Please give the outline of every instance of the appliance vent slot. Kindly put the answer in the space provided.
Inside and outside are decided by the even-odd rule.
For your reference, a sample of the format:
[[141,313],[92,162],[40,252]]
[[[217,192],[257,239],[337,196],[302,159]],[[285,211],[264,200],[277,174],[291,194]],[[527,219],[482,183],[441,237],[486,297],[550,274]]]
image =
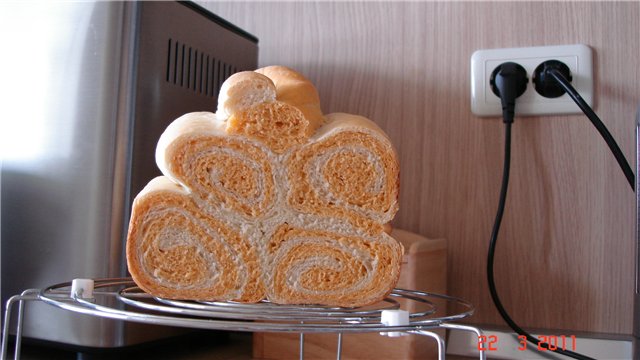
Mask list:
[[217,97],[222,84],[228,77],[237,72],[237,68],[193,47],[170,38],[168,41],[166,71],[166,82],[185,88],[202,95],[210,97]]

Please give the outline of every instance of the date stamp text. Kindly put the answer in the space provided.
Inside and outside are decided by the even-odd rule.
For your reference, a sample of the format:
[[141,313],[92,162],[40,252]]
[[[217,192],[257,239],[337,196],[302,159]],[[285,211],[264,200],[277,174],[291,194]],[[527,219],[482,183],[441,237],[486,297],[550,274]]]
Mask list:
[[[524,335],[518,335],[518,345],[517,350],[524,351],[531,347],[539,351],[554,351],[559,349],[564,350],[576,351],[576,344],[577,340],[575,335],[540,335],[536,336],[539,343],[537,345],[529,343]],[[482,335],[478,337],[478,351],[497,351],[499,347],[499,339],[497,335]]]

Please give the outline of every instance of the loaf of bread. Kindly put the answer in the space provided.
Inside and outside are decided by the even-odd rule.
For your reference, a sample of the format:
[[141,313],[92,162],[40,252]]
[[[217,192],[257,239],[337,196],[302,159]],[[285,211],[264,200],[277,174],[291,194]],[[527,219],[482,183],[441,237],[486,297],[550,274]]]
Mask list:
[[256,302],[263,299],[282,304],[312,304],[352,307],[375,303],[388,295],[398,280],[403,250],[402,245],[388,235],[385,228],[398,210],[399,166],[393,146],[382,130],[371,121],[363,117],[338,113],[323,116],[316,88],[299,73],[285,67],[274,66],[235,74],[222,85],[216,114],[203,112],[185,114],[170,124],[160,138],[156,152],[156,163],[164,175],[153,179],[134,199],[126,248],[129,272],[140,288],[155,296],[174,299]]

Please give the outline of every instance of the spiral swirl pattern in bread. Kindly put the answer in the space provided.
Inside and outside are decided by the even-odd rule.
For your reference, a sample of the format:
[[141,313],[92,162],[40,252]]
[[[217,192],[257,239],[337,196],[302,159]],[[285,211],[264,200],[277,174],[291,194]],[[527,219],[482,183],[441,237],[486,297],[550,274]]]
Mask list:
[[291,69],[275,66],[232,75],[222,86],[217,113],[189,113],[175,120],[161,136],[156,152],[156,162],[164,175],[152,180],[134,201],[127,242],[127,260],[130,273],[137,284],[152,295],[173,299],[256,301],[263,299],[285,304],[318,304],[334,306],[361,306],[379,301],[391,291],[399,276],[403,247],[383,230],[398,210],[399,168],[395,152],[387,136],[372,121],[359,116],[344,114],[322,115],[316,90],[308,80]]

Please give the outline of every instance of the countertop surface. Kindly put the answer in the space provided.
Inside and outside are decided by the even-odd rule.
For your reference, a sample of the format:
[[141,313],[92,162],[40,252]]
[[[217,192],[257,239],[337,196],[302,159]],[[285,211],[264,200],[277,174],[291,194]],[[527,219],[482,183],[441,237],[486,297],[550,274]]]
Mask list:
[[[49,345],[37,344],[27,341],[22,345],[21,360],[60,360],[64,359],[93,360],[112,360],[137,359],[198,360],[202,359],[213,360],[244,360],[252,358],[252,333],[225,333],[201,331],[158,342],[128,348],[101,350],[90,349],[81,353],[74,349],[63,349]],[[7,358],[13,358],[13,344],[9,344],[11,352]]]
[[[181,336],[168,340],[135,347],[104,351],[90,351],[80,352],[35,344],[28,342],[22,345],[21,360],[66,360],[70,359],[85,360],[126,360],[131,359],[142,360],[146,359],[169,360],[252,360],[252,333],[227,332],[221,336],[220,333],[203,331]],[[447,360],[464,360],[473,358],[458,356],[447,356]],[[12,358],[14,353],[10,352],[8,358]],[[13,343],[9,349],[13,350]]]

